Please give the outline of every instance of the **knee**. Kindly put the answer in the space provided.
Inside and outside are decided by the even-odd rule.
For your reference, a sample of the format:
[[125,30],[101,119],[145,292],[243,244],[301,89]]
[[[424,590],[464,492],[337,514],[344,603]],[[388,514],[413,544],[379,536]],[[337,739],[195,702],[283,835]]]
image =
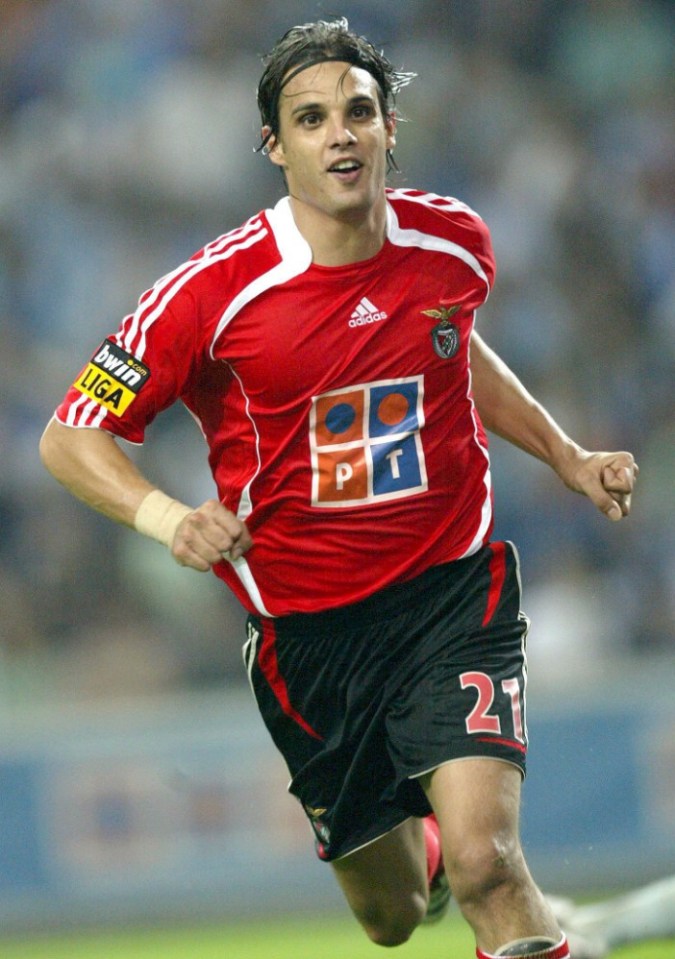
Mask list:
[[483,901],[505,886],[516,886],[525,881],[527,871],[518,839],[489,836],[477,841],[464,844],[445,860],[453,895],[461,907]]
[[406,899],[397,898],[396,901],[376,900],[356,912],[357,919],[372,942],[383,947],[395,947],[407,942],[415,929],[425,916],[427,904],[426,898],[422,894],[413,893]]

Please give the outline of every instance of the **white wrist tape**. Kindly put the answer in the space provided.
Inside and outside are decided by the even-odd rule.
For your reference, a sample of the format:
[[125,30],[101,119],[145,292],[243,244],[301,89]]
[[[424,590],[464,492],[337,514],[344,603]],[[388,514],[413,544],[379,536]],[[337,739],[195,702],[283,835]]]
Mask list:
[[150,492],[141,503],[135,516],[134,525],[137,531],[162,543],[171,548],[178,525],[193,509],[168,496],[160,490],[156,489]]

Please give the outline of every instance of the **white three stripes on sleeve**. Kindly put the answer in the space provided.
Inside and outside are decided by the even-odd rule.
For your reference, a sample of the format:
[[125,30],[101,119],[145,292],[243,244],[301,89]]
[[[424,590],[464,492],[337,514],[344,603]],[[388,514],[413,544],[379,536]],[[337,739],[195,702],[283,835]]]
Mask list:
[[[116,344],[139,360],[143,359],[147,344],[147,331],[159,319],[171,300],[191,278],[214,263],[226,260],[240,250],[248,248],[263,239],[269,233],[258,215],[242,227],[220,237],[204,248],[201,256],[182,264],[175,270],[164,276],[140,298],[137,310],[125,318],[119,331],[111,338]],[[83,395],[70,406],[67,417],[67,426],[100,427],[108,412],[107,408]]]

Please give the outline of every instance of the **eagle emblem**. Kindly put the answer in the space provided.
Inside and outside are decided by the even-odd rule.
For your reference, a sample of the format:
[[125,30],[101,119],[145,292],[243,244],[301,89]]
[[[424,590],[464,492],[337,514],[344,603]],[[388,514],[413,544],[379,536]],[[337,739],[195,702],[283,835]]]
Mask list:
[[460,344],[460,336],[458,327],[450,322],[450,318],[460,309],[460,305],[453,305],[447,308],[442,306],[437,309],[421,310],[423,315],[429,316],[440,321],[432,328],[431,333],[433,348],[437,355],[443,359],[450,359],[456,355]]

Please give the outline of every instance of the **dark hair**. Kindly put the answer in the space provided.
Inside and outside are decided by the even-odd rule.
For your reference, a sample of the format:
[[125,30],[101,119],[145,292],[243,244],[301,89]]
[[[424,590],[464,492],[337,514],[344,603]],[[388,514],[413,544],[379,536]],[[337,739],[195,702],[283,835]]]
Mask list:
[[[350,30],[347,19],[342,17],[329,21],[319,21],[293,27],[276,42],[272,49],[263,59],[265,68],[258,86],[257,99],[263,125],[270,127],[270,132],[266,135],[257,150],[263,150],[271,136],[277,136],[279,131],[279,98],[283,88],[295,75],[311,65],[327,61],[343,61],[363,69],[370,73],[376,81],[381,108],[385,116],[394,112],[396,95],[401,88],[409,83],[417,74],[396,71],[389,61],[370,41]],[[390,163],[395,167],[393,160],[389,155]]]

